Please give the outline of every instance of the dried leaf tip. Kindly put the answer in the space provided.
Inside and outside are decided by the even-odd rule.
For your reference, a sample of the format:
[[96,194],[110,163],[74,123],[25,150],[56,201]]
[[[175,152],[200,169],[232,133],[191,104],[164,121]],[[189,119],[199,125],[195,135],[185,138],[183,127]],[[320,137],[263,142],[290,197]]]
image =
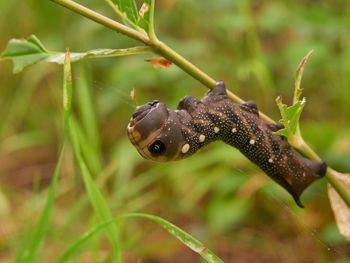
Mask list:
[[67,47],[65,51],[65,61],[67,61],[70,57],[70,51],[68,47]]
[[309,51],[305,57],[304,57],[299,65],[298,69],[297,67],[297,72],[304,67],[310,56],[313,52],[314,51],[313,49]]
[[133,88],[130,93],[131,100],[134,100],[135,94],[135,89]]
[[154,68],[166,68],[170,67],[171,63],[172,65],[171,61],[168,60],[162,57],[154,57],[156,58],[147,59],[144,61],[148,62],[153,65]]
[[143,3],[139,11],[139,16],[143,18],[145,13],[149,10],[149,6],[145,3]]

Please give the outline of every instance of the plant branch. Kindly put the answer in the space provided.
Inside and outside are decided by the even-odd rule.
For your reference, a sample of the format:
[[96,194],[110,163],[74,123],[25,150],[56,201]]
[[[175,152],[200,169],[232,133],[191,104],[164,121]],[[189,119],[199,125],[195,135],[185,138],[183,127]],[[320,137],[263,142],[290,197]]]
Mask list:
[[[153,26],[153,10],[151,10],[151,28],[150,37],[143,33],[137,31],[113,20],[85,7],[70,0],[50,0],[74,12],[86,17],[115,31],[123,34],[141,42],[152,48],[152,51],[164,57],[169,60],[210,89],[214,87],[216,83],[216,81],[208,75],[165,44],[157,39]],[[350,209],[350,195],[340,183],[336,179],[334,175],[337,172],[328,167],[326,176],[328,181],[343,199]],[[318,161],[320,160],[319,156],[302,140],[295,144],[290,144],[308,158]],[[245,101],[227,89],[228,96],[236,103],[242,103]],[[275,123],[272,119],[263,113],[259,111],[260,118],[269,123]],[[154,8],[154,0],[152,0],[152,8]],[[294,97],[297,97],[297,93]]]
[[[72,11],[88,18],[117,32],[126,35],[147,45],[154,49],[154,52],[166,58],[171,61],[187,73],[196,79],[210,89],[214,87],[216,83],[216,81],[190,62],[156,38],[153,29],[151,31],[152,40],[146,35],[126,26],[100,14],[77,3],[70,0],[49,0],[60,5]],[[236,103],[242,103],[245,101],[227,89],[228,96]],[[275,123],[272,119],[260,111],[260,118],[270,123]],[[151,28],[154,28],[153,22],[153,18],[151,18]],[[154,14],[151,8],[152,15]]]
[[337,178],[336,175],[341,173],[338,172],[329,167],[328,166],[326,176],[329,184],[333,187],[349,208],[350,208],[350,197],[348,192],[340,182]]
[[56,3],[74,12],[86,17],[115,31],[123,34],[134,39],[142,42],[147,45],[150,45],[150,42],[148,36],[124,25],[113,20],[96,12],[81,5],[73,1],[69,0],[49,0]]

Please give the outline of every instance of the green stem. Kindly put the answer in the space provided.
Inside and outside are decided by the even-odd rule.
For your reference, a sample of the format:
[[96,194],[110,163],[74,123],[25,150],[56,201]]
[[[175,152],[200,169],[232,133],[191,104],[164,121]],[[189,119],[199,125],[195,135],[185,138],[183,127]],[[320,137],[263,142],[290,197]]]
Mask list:
[[[212,78],[193,64],[180,55],[161,41],[157,40],[157,42],[152,44],[156,47],[155,52],[169,60],[175,64],[187,73],[209,88],[213,88],[217,81]],[[229,90],[227,90],[228,95],[231,99],[233,101],[237,103],[244,103],[245,101],[233,93]],[[276,122],[259,110],[259,117],[269,123],[273,123]]]
[[348,192],[343,186],[337,178],[336,175],[341,173],[336,171],[329,167],[328,166],[326,176],[329,184],[334,188],[339,195],[347,205],[350,209],[350,196]]
[[151,0],[150,13],[149,30],[148,34],[151,41],[154,43],[159,40],[157,38],[157,37],[155,33],[154,24],[154,12],[155,0]]
[[150,45],[150,42],[148,36],[135,30],[113,20],[98,13],[79,4],[73,1],[67,0],[49,0],[56,3],[72,11],[88,18],[102,25],[115,31],[123,34],[134,39],[142,42],[147,45]]
[[156,52],[178,66],[190,75],[209,88],[213,88],[216,84],[216,80],[215,80],[199,69],[194,65],[186,59],[180,55],[161,41],[158,41],[153,45],[156,46]]
[[[149,46],[154,49],[154,52],[159,54],[171,61],[187,73],[196,79],[210,89],[214,87],[216,83],[216,81],[187,60],[165,44],[158,40],[154,32],[153,17],[150,24],[151,28],[150,36],[151,40],[148,36],[115,21],[81,5],[70,0],[50,0],[74,12],[86,17],[115,31],[123,34],[141,42]],[[236,103],[242,103],[245,101],[227,89],[228,96]],[[262,112],[259,112],[260,118],[270,123],[274,123],[274,121]],[[154,8],[154,0],[152,0],[151,12],[153,13],[152,9]]]
[[[216,83],[216,81],[204,72],[202,71],[194,65],[165,44],[157,39],[153,29],[151,29],[150,35],[151,39],[146,35],[128,27],[100,14],[70,0],[50,0],[63,6],[75,12],[109,28],[115,31],[123,34],[141,42],[151,47],[154,52],[166,58],[175,64],[187,73],[196,79],[210,89],[214,87]],[[350,209],[350,194],[345,189],[337,180],[334,175],[335,171],[328,167],[326,178],[327,177],[328,181],[343,199],[347,204]],[[304,142],[303,142],[294,147],[307,157],[314,160],[319,161],[320,159],[316,153]],[[228,90],[228,95],[234,102],[242,103],[245,101]],[[272,119],[260,111],[260,118],[270,123],[275,123]],[[151,28],[154,26],[152,18]],[[152,0],[153,7],[154,9],[154,0]],[[152,17],[153,17],[153,10],[152,13]]]

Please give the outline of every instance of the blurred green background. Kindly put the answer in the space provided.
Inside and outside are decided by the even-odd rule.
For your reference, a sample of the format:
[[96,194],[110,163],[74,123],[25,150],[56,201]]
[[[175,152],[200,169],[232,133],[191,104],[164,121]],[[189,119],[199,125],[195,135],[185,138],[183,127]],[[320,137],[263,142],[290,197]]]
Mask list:
[[[222,143],[214,143],[187,160],[173,163],[158,164],[143,160],[127,139],[126,126],[136,106],[158,98],[174,109],[181,98],[186,95],[201,97],[207,89],[175,66],[165,69],[155,69],[143,60],[154,56],[150,54],[115,58],[85,60],[73,64],[73,111],[80,128],[79,133],[85,159],[92,174],[106,197],[114,215],[130,212],[143,212],[157,215],[172,222],[200,240],[226,262],[350,262],[350,246],[337,230],[328,199],[325,179],[314,184],[301,196],[306,209],[298,208],[289,195],[234,149]],[[280,94],[288,104],[292,99],[295,69],[309,50],[315,49],[305,69],[302,84],[307,101],[300,124],[305,138],[330,166],[342,172],[350,172],[350,1],[344,0],[234,0],[158,0],[156,4],[155,23],[159,38],[214,78],[224,80],[230,90],[247,100],[255,100],[262,111],[278,120],[280,116],[274,99]],[[11,61],[0,62],[0,262],[12,262],[26,235],[39,216],[57,160],[62,126],[62,66],[42,63],[26,68],[22,73],[13,75]],[[67,46],[73,52],[101,48],[124,48],[140,44],[47,1],[25,0],[0,1],[0,51],[4,50],[10,38],[22,38],[35,34],[49,50],[63,51]],[[50,226],[43,242],[36,262],[52,262],[71,243],[96,221],[87,199],[82,179],[70,145],[64,157],[58,191],[50,220]],[[124,262],[201,262],[198,256],[154,223],[137,220],[128,220],[119,225]],[[108,252],[108,243],[102,233],[76,255],[73,262],[102,262]],[[104,1],[90,0],[79,2],[118,20],[118,18]],[[130,91],[135,88],[135,100],[131,100]]]

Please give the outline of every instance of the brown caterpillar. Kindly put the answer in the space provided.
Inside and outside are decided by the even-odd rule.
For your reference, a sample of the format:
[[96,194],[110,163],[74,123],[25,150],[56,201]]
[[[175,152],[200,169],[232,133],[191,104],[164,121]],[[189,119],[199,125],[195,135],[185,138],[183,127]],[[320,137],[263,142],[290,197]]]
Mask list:
[[288,191],[293,197],[296,203],[301,207],[303,206],[299,199],[302,192],[314,181],[324,176],[327,167],[325,162],[316,162],[303,157],[291,148],[282,136],[272,134],[283,127],[282,123],[269,124],[260,119],[257,105],[252,100],[242,104],[233,103],[228,96],[223,81],[218,81],[215,87],[207,92],[203,98],[199,100],[191,96],[187,96],[182,99],[175,111],[166,108],[165,104],[158,101],[154,101],[138,107],[133,114],[128,127],[128,135],[130,140],[144,158],[159,162],[180,160],[191,155],[204,145],[216,140],[220,140],[240,150],[247,158],[258,166],[269,176]]

